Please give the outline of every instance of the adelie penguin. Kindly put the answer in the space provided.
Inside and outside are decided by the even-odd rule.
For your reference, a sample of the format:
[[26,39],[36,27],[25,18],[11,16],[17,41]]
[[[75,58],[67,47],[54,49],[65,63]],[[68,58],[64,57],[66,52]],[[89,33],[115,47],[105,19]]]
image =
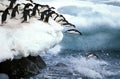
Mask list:
[[20,23],[22,23],[26,21],[27,22],[29,16],[30,19],[31,15],[30,17],[30,11],[32,11],[32,9],[25,9],[24,12],[23,16],[24,20]]
[[27,4],[21,3],[25,5],[23,9],[23,16],[20,18],[24,18],[25,13],[26,11],[24,10],[29,9],[30,6],[34,6],[32,4],[28,3]]
[[64,23],[60,25],[67,26],[65,27],[69,26],[73,26],[75,29],[76,26],[72,24],[65,20],[64,22],[63,20]]
[[19,15],[18,6],[20,6],[20,4],[17,4],[13,9],[11,15],[11,19],[15,17],[16,15],[16,11]]
[[64,32],[67,33],[74,34],[78,34],[82,35],[83,34],[79,31],[75,29],[70,29]]
[[11,9],[12,9],[14,4],[15,4],[16,0],[8,0],[11,1],[8,8]]
[[38,8],[39,6],[42,7],[42,5],[34,3],[36,5],[33,7],[33,11],[31,15],[31,16],[35,16],[36,14],[36,12],[37,10],[39,15],[39,9]]
[[53,11],[50,9],[56,9],[53,7],[50,8],[48,5],[43,5],[45,6],[49,7],[47,8],[49,9],[42,12],[41,13],[40,19],[37,20],[42,20],[42,22],[45,18],[47,14],[48,15],[50,11]]
[[32,3],[34,2],[31,0],[27,0],[25,1],[30,1]]
[[55,11],[48,10],[48,13],[45,14],[44,22],[48,23],[50,17],[52,17],[52,15],[54,12]]
[[98,55],[97,55],[94,53],[89,53],[86,55],[86,59],[99,59]]
[[2,15],[1,21],[2,25],[6,20],[7,18],[7,14],[11,14],[9,12],[9,8],[6,8]]

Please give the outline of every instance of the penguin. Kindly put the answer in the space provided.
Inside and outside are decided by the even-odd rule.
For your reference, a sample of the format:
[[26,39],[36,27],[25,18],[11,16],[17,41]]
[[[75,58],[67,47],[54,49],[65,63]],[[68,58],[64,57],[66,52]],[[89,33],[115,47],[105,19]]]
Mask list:
[[86,59],[91,59],[89,58],[95,59],[99,59],[99,57],[94,53],[89,53],[86,55]]
[[72,24],[67,21],[66,21],[60,25],[67,26],[73,26],[75,29],[76,26]]
[[39,15],[39,9],[38,8],[39,6],[42,7],[42,5],[34,3],[36,5],[33,7],[33,11],[31,15],[31,16],[35,16],[36,14],[36,12],[37,10]]
[[[43,5],[49,8],[47,9],[49,10],[46,10],[42,12],[41,13],[40,19],[37,20],[42,20],[43,21],[45,16],[48,15],[49,12],[53,10],[50,9],[56,9],[53,7],[50,8],[48,5]],[[48,18],[48,17],[47,16],[47,18]],[[47,19],[46,18],[46,20],[47,20]]]
[[34,6],[30,3],[26,3],[28,4],[23,3],[21,4],[25,5],[23,9],[24,10],[27,8],[31,7],[29,6]]
[[11,1],[8,8],[11,9],[12,9],[14,4],[16,3],[16,0],[8,0]]
[[48,9],[48,13],[44,16],[46,16],[44,20],[44,22],[48,23],[50,17],[53,17],[51,15],[55,12],[53,11],[49,11]]
[[51,15],[53,19],[54,20],[56,20],[54,19],[60,15],[54,11],[55,12]]
[[16,15],[16,11],[19,15],[18,6],[20,6],[20,4],[17,4],[13,9],[11,15],[11,19],[15,17]]
[[32,3],[34,2],[31,0],[27,0],[25,1],[30,1]]
[[74,34],[78,34],[82,35],[83,34],[79,31],[75,29],[70,29],[64,32],[67,33]]
[[53,19],[58,22],[58,21],[65,20],[66,20],[64,16],[62,15],[57,14],[57,16]]
[[32,4],[28,3],[27,4],[21,3],[25,5],[23,9],[23,13],[22,11],[23,15],[21,18],[25,18],[24,17],[26,11],[24,10],[29,9],[30,6],[34,6]]
[[24,12],[23,16],[24,20],[20,23],[26,22],[24,21],[27,21],[28,15],[30,19],[30,11],[32,11],[32,9],[25,9]]
[[6,8],[2,15],[1,22],[3,24],[7,18],[7,14],[11,14],[9,12],[9,8]]

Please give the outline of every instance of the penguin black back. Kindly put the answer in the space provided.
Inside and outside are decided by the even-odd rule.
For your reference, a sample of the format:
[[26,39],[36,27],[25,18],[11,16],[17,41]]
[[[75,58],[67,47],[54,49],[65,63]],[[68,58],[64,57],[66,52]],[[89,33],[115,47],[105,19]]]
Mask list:
[[20,6],[20,4],[17,4],[13,9],[11,14],[11,18],[14,18],[16,15],[16,11],[19,15],[18,6]]
[[33,11],[31,15],[31,16],[35,16],[36,15],[36,11],[38,11],[39,14],[39,9],[38,8],[39,6],[42,7],[42,5],[34,3],[36,5],[33,7]]
[[12,9],[14,4],[15,4],[16,0],[8,0],[11,1],[8,8],[11,9]]
[[9,8],[6,8],[2,15],[1,21],[2,25],[3,23],[7,18],[7,14],[11,14],[9,12]]
[[28,15],[30,19],[30,11],[32,11],[32,9],[25,9],[24,12],[23,16],[24,20],[20,23],[26,22],[24,21],[28,21],[27,20]]
[[31,6],[33,6],[33,5],[29,3],[26,4],[22,3],[25,5],[23,9],[23,16],[20,18],[24,18],[24,17],[26,10],[27,9]]
[[49,23],[48,22],[50,17],[52,17],[52,14],[56,13],[55,12],[51,10],[48,10],[48,14],[47,12],[46,17],[44,21],[45,22]]

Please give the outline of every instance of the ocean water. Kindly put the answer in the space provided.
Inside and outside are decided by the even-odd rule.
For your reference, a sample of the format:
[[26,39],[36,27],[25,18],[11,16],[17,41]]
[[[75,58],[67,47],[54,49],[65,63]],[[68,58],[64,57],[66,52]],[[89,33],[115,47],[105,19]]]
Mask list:
[[[49,5],[57,7],[57,11],[62,14],[72,23],[76,25],[76,29],[77,29],[82,32],[83,35],[68,34],[64,33],[65,30],[70,29],[68,28],[63,29],[64,37],[61,43],[46,54],[41,55],[47,64],[47,68],[41,71],[41,73],[36,76],[30,78],[33,79],[120,79],[120,41],[119,43],[120,37],[120,10],[119,4],[120,6],[120,1],[118,0],[69,0],[71,1],[64,0],[61,2],[57,0],[49,1],[47,0],[47,1],[43,3],[49,3]],[[89,53],[95,53],[99,58],[100,59],[96,59],[90,58],[92,59],[86,59],[86,55]]]

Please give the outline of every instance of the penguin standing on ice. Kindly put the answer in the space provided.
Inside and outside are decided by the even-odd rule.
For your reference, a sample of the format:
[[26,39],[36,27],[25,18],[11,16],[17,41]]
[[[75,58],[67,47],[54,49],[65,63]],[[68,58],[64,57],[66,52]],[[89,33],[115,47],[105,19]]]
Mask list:
[[29,3],[25,4],[23,3],[25,5],[23,9],[23,16],[20,18],[24,18],[24,15],[26,15],[26,9],[29,9],[30,6],[34,6],[33,5]]
[[8,0],[11,1],[8,8],[11,9],[12,9],[14,4],[15,4],[16,0]]
[[18,6],[20,6],[20,4],[17,4],[13,9],[11,15],[11,19],[15,17],[16,15],[16,11],[19,15]]
[[34,3],[36,5],[33,7],[33,11],[31,15],[31,16],[35,16],[36,14],[36,12],[37,10],[39,15],[39,9],[38,8],[39,6],[42,7],[42,5]]
[[47,5],[43,5],[45,6],[49,9],[42,12],[41,13],[40,19],[37,20],[42,20],[43,21],[46,16],[47,15],[48,15],[50,11],[53,11],[50,9],[56,9],[54,7],[50,7]]
[[1,21],[2,25],[6,20],[7,18],[7,14],[11,14],[9,12],[9,8],[6,8],[2,15]]
[[30,17],[30,11],[32,11],[32,9],[25,9],[24,12],[23,16],[24,20],[20,23],[22,23],[28,20],[28,16],[30,19],[31,15]]
[[44,15],[47,17],[44,18],[44,22],[48,23],[50,17],[53,17],[51,16],[54,12],[55,11],[47,10],[48,12]]

